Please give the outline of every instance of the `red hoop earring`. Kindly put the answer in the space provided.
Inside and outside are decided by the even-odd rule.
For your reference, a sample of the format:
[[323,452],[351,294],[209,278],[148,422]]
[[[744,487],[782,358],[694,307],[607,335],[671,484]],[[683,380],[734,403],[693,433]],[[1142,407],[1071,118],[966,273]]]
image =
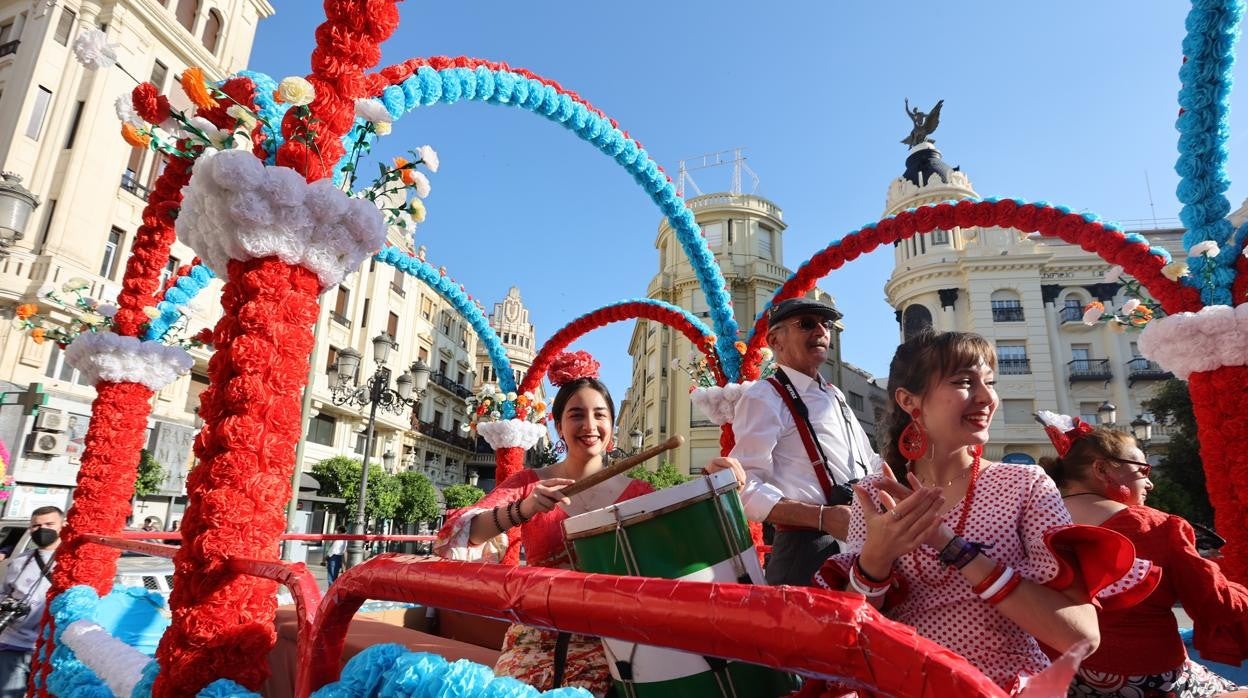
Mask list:
[[919,420],[921,413],[917,408],[912,415],[912,421],[903,429],[898,441],[898,449],[904,458],[910,461],[918,460],[928,449],[928,437]]
[[1125,504],[1130,502],[1132,498],[1130,489],[1124,485],[1115,485],[1111,484],[1106,486],[1105,490],[1103,494],[1109,500]]

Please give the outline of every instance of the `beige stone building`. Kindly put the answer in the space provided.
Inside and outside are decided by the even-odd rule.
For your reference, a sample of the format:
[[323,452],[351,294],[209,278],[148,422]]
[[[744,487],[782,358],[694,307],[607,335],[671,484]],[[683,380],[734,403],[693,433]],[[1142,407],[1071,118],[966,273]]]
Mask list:
[[[622,401],[616,437],[627,448],[633,431],[641,432],[643,448],[654,445],[677,433],[687,437],[685,446],[668,454],[667,460],[686,473],[719,454],[720,429],[693,407],[688,396],[692,380],[686,371],[672,366],[673,358],[687,364],[693,347],[681,333],[658,323],[640,320],[635,326],[628,350],[633,359],[633,380]],[[756,195],[720,193],[694,197],[687,201],[729,286],[736,319],[744,338],[758,313],[792,272],[783,264],[783,234],[786,228],[781,209],[773,202]],[[671,226],[665,219],[659,226],[655,243],[660,268],[648,286],[647,296],[681,306],[709,324],[709,307]],[[823,374],[829,380],[839,385],[842,375],[840,332],[844,329],[838,321]],[[831,296],[816,289],[811,295],[833,304]]]
[[[978,332],[996,345],[998,358],[997,389],[1002,400],[985,456],[1030,463],[1053,450],[1032,414],[1041,409],[1077,415],[1096,425],[1099,407],[1107,402],[1115,406],[1120,429],[1142,416],[1152,421],[1142,403],[1150,397],[1159,381],[1170,376],[1138,352],[1136,331],[1118,332],[1104,322],[1091,327],[1082,322],[1084,304],[1101,299],[1111,311],[1127,300],[1120,284],[1104,282],[1109,265],[1098,257],[1052,237],[1032,239],[1014,229],[975,227],[933,231],[899,243],[895,248],[895,268],[884,289],[889,303],[896,309],[902,337],[925,327]],[[923,204],[977,196],[967,175],[948,167],[934,148],[921,146],[911,151],[906,174],[889,184],[884,216]],[[1137,231],[1182,260],[1181,228]],[[1155,456],[1169,439],[1167,425],[1154,425],[1149,457]]]

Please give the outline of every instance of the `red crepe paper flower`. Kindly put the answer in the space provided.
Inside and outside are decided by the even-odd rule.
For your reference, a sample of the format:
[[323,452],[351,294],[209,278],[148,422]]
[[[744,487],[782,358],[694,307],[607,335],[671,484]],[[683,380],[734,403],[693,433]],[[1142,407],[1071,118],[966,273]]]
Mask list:
[[581,378],[599,378],[600,363],[584,350],[573,352],[566,352],[559,355],[552,362],[548,375],[552,384],[558,387]]
[[168,98],[160,94],[158,88],[150,82],[144,82],[135,87],[132,93],[132,99],[135,109],[139,116],[149,123],[158,125],[171,117],[170,104]]

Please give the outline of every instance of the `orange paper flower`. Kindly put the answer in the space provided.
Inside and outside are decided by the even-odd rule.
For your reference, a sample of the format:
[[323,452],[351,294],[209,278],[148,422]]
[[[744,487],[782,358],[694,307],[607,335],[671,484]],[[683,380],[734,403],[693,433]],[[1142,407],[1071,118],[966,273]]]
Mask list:
[[746,343],[742,341],[738,341],[734,343],[734,346],[738,352],[742,355],[746,354],[747,347]]
[[132,147],[147,147],[150,142],[150,136],[139,131],[136,127],[129,123],[123,123],[121,132],[123,140]]
[[409,161],[402,157],[394,157],[394,168],[399,171],[401,180],[409,186],[414,184],[414,168],[408,167]]
[[181,75],[180,82],[183,91],[194,105],[200,109],[210,109],[218,106],[218,102],[212,96],[208,88],[206,80],[202,70],[198,67],[193,66],[186,69]]
[[31,337],[33,341],[37,344],[43,344],[46,338],[44,328],[34,328],[31,332]]
[[18,305],[15,311],[15,313],[18,319],[25,320],[36,314],[38,310],[38,306],[34,304],[28,303],[24,304]]

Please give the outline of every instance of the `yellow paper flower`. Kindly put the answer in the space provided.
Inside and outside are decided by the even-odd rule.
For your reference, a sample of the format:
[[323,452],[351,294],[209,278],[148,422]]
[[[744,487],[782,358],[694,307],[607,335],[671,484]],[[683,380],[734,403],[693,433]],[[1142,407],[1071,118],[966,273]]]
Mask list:
[[374,124],[374,131],[377,135],[382,136],[389,135],[392,131],[392,124],[388,121],[380,121],[375,123]]
[[161,312],[156,307],[152,306],[147,306],[143,308],[144,314],[150,319],[155,319],[161,316]]
[[414,198],[410,203],[410,214],[413,220],[417,223],[421,223],[425,221],[427,213],[427,209],[423,203],[419,198]]
[[277,101],[289,104],[293,106],[306,106],[315,100],[315,89],[306,79],[296,76],[285,77],[279,84],[274,95]]
[[200,67],[193,66],[186,69],[180,77],[180,84],[184,92],[193,104],[200,109],[211,109],[218,106],[217,100],[213,98],[208,88],[206,79]]
[[1162,267],[1161,272],[1163,276],[1172,281],[1177,281],[1181,278],[1189,275],[1189,269],[1187,263],[1176,261]]
[[75,292],[90,287],[90,282],[81,277],[72,277],[62,284],[62,291],[69,293]]
[[252,129],[256,125],[257,121],[256,117],[250,110],[240,105],[235,104],[230,106],[226,109],[226,113],[237,121],[240,126],[248,130]]

